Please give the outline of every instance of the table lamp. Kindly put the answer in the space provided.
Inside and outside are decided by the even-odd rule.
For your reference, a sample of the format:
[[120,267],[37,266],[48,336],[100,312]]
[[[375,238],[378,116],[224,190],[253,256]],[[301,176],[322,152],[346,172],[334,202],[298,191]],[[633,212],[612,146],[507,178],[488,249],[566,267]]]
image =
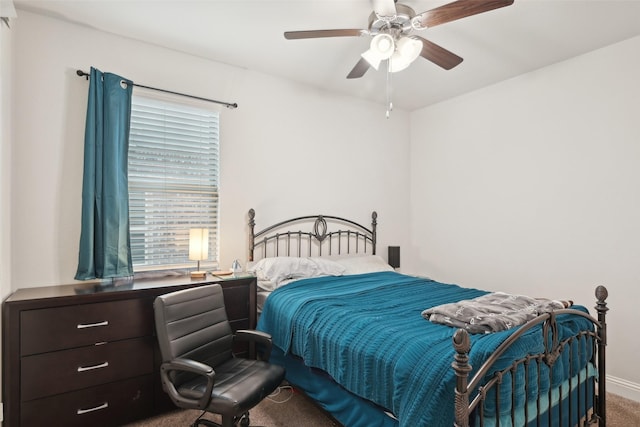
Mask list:
[[200,271],[200,261],[208,259],[209,233],[207,228],[194,228],[190,229],[189,246],[189,259],[197,261],[197,270],[191,272],[191,279],[200,278],[204,278],[206,275],[206,271]]

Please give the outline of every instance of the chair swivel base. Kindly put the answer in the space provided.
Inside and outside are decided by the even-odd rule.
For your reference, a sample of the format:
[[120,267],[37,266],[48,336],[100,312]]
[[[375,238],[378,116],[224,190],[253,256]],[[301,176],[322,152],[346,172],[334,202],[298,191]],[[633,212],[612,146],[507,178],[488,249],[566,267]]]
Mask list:
[[[227,427],[223,420],[223,424],[219,424],[213,421],[207,419],[201,418],[197,418],[194,422],[190,427],[196,427],[200,426],[211,427]],[[235,417],[232,426],[235,427],[249,427],[250,425],[249,413],[247,412],[238,417]]]
[[210,420],[204,419],[197,419],[190,427],[206,426],[207,427],[221,427],[221,425]]

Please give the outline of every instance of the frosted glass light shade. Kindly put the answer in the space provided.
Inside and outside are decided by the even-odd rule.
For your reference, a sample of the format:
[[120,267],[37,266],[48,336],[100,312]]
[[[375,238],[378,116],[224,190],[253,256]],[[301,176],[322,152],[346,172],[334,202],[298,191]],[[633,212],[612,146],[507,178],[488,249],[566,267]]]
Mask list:
[[382,60],[391,58],[390,57],[394,54],[395,48],[393,37],[388,34],[378,34],[371,40],[370,49],[360,55],[377,71]]
[[388,34],[377,34],[372,40],[370,44],[370,49],[374,51],[379,55],[381,59],[388,59],[394,52],[395,47],[393,37]]
[[409,37],[403,37],[398,41],[396,50],[391,57],[390,62],[390,72],[397,72],[405,69],[420,55],[423,46],[420,40]]
[[196,228],[190,229],[189,248],[189,259],[197,261],[206,260],[208,257],[209,230],[205,228]]
[[360,55],[369,63],[369,65],[377,71],[379,68],[380,64],[382,60],[379,56],[370,50],[368,50]]

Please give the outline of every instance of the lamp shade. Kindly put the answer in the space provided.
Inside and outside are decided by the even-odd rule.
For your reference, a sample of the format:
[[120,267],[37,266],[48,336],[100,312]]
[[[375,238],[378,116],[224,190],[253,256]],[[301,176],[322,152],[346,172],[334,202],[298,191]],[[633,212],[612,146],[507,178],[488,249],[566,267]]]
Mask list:
[[360,55],[375,69],[378,70],[381,60],[388,59],[394,54],[395,48],[394,40],[392,36],[388,34],[378,34],[371,40],[370,49]]
[[397,72],[406,69],[421,53],[423,45],[420,40],[410,37],[404,37],[398,39],[396,50],[390,58],[390,72]]
[[205,260],[208,258],[209,236],[209,230],[205,228],[194,228],[190,229],[189,248],[189,259],[197,261]]

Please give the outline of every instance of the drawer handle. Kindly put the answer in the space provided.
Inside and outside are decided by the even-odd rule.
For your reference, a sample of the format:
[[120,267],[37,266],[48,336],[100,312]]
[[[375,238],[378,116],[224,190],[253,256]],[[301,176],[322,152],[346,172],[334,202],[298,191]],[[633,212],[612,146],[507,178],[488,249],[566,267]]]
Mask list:
[[104,321],[95,323],[87,324],[79,324],[77,325],[77,329],[81,329],[94,327],[103,326],[108,326],[109,322],[107,321]]
[[92,370],[97,369],[104,368],[109,366],[109,362],[105,362],[103,363],[91,366],[82,367],[78,367],[77,370],[77,372],[83,372]]
[[85,409],[78,409],[77,411],[77,415],[80,415],[88,413],[95,411],[104,409],[108,408],[108,402],[106,402],[96,407]]

